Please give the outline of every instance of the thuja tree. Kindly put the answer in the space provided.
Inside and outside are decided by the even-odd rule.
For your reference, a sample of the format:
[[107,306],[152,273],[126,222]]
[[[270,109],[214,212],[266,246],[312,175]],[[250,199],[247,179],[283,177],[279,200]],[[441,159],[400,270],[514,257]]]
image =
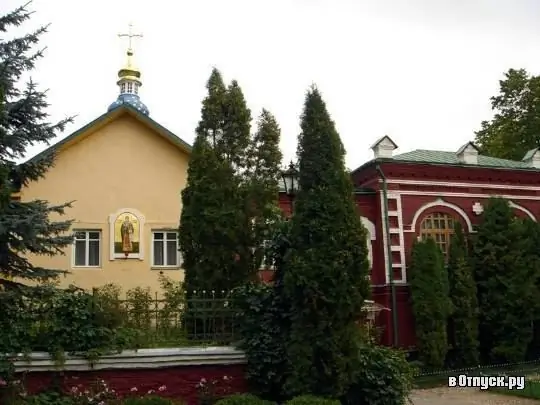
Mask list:
[[447,333],[447,324],[451,306],[448,296],[449,292],[448,277],[444,264],[444,260],[441,250],[432,238],[414,242],[411,254],[411,262],[408,272],[412,302],[412,307],[415,324],[416,337],[419,359],[426,368],[443,368],[448,350]]
[[460,367],[477,365],[479,360],[478,323],[478,306],[476,286],[465,236],[461,224],[457,222],[454,229],[454,234],[451,238],[448,257],[448,267],[449,289],[452,306],[452,315],[449,322],[449,341],[452,348],[450,361],[453,367]]
[[301,122],[301,132],[299,136],[298,155],[300,172],[299,183],[300,188],[295,201],[295,211],[291,221],[290,248],[284,257],[282,291],[290,313],[291,326],[288,335],[284,339],[288,361],[288,370],[284,390],[289,395],[310,393],[325,396],[339,397],[351,383],[352,362],[357,354],[357,341],[358,331],[355,322],[361,319],[363,301],[369,293],[368,274],[368,255],[366,241],[366,232],[362,225],[353,197],[353,187],[344,163],[345,150],[319,91],[314,87],[307,92]]
[[266,254],[271,240],[278,229],[281,216],[278,201],[282,154],[279,147],[280,137],[280,128],[274,116],[268,111],[263,109],[258,121],[258,127],[250,142],[247,155],[246,188],[246,204],[247,216],[250,222],[251,240],[248,245],[253,247],[253,261],[251,265],[254,272],[262,266],[271,265],[270,254]]
[[[53,205],[44,200],[19,201],[12,198],[12,194],[32,181],[36,181],[43,177],[53,162],[53,155],[21,164],[15,163],[25,157],[28,147],[35,144],[50,142],[62,131],[69,120],[64,120],[54,124],[48,122],[46,95],[32,81],[21,86],[20,79],[34,68],[35,63],[42,57],[42,52],[32,50],[46,30],[44,26],[29,34],[9,40],[0,38],[0,285],[4,288],[12,288],[20,287],[30,282],[38,282],[56,277],[63,270],[59,269],[49,269],[33,265],[28,257],[32,255],[45,255],[49,256],[63,253],[63,249],[72,242],[71,236],[67,234],[72,221],[54,221],[52,216],[62,215],[69,204]],[[0,17],[0,32],[4,34],[29,19],[31,14],[24,6],[12,12]]]
[[473,255],[478,294],[480,329],[480,346],[483,360],[493,362],[513,362],[523,360],[532,337],[532,321],[534,317],[537,267],[529,263],[530,253],[526,223],[516,218],[508,202],[501,198],[491,198],[485,206],[474,240]]
[[237,157],[237,144],[232,140],[234,129],[231,122],[234,118],[237,106],[226,106],[230,99],[220,73],[214,69],[207,83],[208,94],[203,103],[201,120],[196,130],[196,137],[188,170],[187,186],[182,192],[182,210],[180,222],[179,237],[180,250],[183,256],[185,273],[185,286],[189,297],[195,291],[227,291],[245,279],[245,271],[240,267],[239,248],[243,242],[243,229],[245,222],[241,196],[238,192],[240,184],[236,171]]

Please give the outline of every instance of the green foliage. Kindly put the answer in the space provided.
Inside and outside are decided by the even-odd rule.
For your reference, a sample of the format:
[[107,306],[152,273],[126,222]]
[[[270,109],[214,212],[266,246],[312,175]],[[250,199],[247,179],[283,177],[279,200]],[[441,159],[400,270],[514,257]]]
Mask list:
[[180,405],[185,403],[181,401],[149,395],[144,397],[136,398],[127,398],[122,401],[121,405]]
[[448,262],[449,293],[452,304],[452,315],[450,319],[448,334],[452,348],[450,362],[454,368],[479,365],[478,316],[478,306],[476,286],[464,233],[460,223],[456,222],[453,235],[450,242]]
[[227,397],[218,401],[215,405],[272,405],[275,403],[261,399],[251,394],[236,394]]
[[538,275],[539,274],[537,245],[538,237],[538,225],[517,219],[507,201],[501,198],[491,198],[485,206],[474,240],[473,249],[473,256],[480,314],[480,349],[484,361],[499,363],[520,361],[524,359],[529,345],[532,340],[532,322],[535,318]]
[[152,323],[152,306],[155,302],[153,298],[149,287],[135,287],[135,288],[128,290],[126,294],[127,299],[126,303],[128,314],[128,325],[132,328],[142,330],[150,330]]
[[416,341],[419,354],[419,359],[426,368],[442,368],[448,351],[447,332],[447,324],[451,308],[451,303],[448,297],[449,293],[448,276],[444,264],[444,259],[441,251],[433,239],[429,238],[421,241],[415,241],[412,250],[410,267],[408,271],[412,303],[412,309],[415,322]]
[[[187,186],[182,192],[182,212],[180,222],[179,242],[184,261],[186,293],[190,296],[196,291],[227,291],[245,281],[248,273],[246,266],[252,259],[240,253],[245,253],[246,231],[247,222],[244,210],[244,200],[240,189],[239,168],[234,165],[244,163],[245,152],[238,151],[240,147],[245,145],[246,127],[249,137],[249,124],[244,121],[250,116],[241,103],[245,103],[239,87],[235,84],[227,91],[219,72],[214,68],[207,85],[208,95],[203,102],[200,122],[196,130],[197,135],[194,144],[188,171]],[[233,139],[236,133],[240,139]]]
[[504,80],[501,80],[499,94],[491,98],[491,104],[494,115],[491,121],[482,121],[480,130],[476,134],[476,142],[487,155],[505,159],[522,160],[527,151],[540,146],[540,117],[538,113],[540,106],[540,76],[529,75],[525,69],[510,69],[505,75]]
[[285,405],[340,405],[340,401],[324,398],[317,397],[312,395],[303,395],[294,398],[286,402]]
[[[64,128],[70,119],[54,124],[47,123],[48,115],[45,111],[48,106],[45,92],[41,92],[32,81],[22,86],[20,79],[32,71],[36,62],[43,56],[41,51],[34,52],[32,49],[39,41],[46,28],[42,27],[29,34],[14,38],[4,35],[0,39],[0,289],[22,287],[25,282],[43,281],[57,277],[63,270],[45,268],[33,265],[29,259],[30,255],[51,255],[63,254],[63,249],[72,244],[72,236],[67,234],[73,221],[54,221],[50,219],[62,214],[71,204],[51,205],[44,200],[18,201],[12,199],[12,194],[31,181],[36,181],[43,177],[53,162],[53,156],[48,156],[20,164],[16,162],[25,158],[29,146],[52,141]],[[5,33],[15,29],[30,18],[31,13],[24,6],[0,17],[0,32]]]
[[359,349],[354,368],[354,381],[342,399],[342,405],[356,405],[360,404],[373,405],[405,405],[413,385],[414,369],[406,359],[405,353],[389,348],[377,346],[365,346]]
[[344,163],[345,150],[318,89],[312,88],[307,93],[302,117],[298,148],[300,189],[295,200],[295,210],[291,220],[290,247],[285,255],[282,272],[282,295],[290,316],[290,329],[285,339],[289,371],[286,376],[284,391],[288,397],[308,393],[328,397],[336,397],[344,393],[351,382],[351,360],[356,352],[358,331],[355,322],[362,318],[362,305],[370,290],[367,278],[369,265],[365,231],[353,198],[353,187]]
[[280,167],[282,156],[279,146],[280,138],[280,129],[276,120],[271,113],[263,109],[258,122],[258,129],[252,139],[247,152],[247,160],[245,188],[247,201],[246,208],[248,220],[251,224],[251,241],[248,246],[255,247],[253,254],[253,261],[251,265],[254,271],[258,270],[261,266],[268,266],[273,264],[265,254],[266,246],[265,242],[270,240],[275,231],[275,227],[281,218],[282,212],[278,205],[279,185],[281,177],[281,171]]
[[21,402],[21,405],[76,405],[71,397],[62,394],[57,392],[51,391],[53,392],[45,392],[35,395],[30,396],[24,399],[24,402]]
[[251,391],[265,398],[276,400],[281,399],[281,389],[284,383],[286,367],[285,354],[283,339],[285,332],[283,327],[286,315],[274,287],[263,284],[251,283],[233,290],[232,296],[237,316],[237,327],[242,339],[238,347],[245,352],[248,360],[245,376],[250,386]]

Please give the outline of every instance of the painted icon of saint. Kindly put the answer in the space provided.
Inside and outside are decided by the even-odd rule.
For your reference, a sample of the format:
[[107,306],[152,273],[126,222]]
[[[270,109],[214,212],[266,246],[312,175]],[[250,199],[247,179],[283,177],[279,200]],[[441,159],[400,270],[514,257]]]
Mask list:
[[123,252],[131,252],[133,249],[133,243],[132,245],[134,231],[134,227],[128,216],[125,216],[124,220],[121,226],[120,230],[122,242],[122,248]]

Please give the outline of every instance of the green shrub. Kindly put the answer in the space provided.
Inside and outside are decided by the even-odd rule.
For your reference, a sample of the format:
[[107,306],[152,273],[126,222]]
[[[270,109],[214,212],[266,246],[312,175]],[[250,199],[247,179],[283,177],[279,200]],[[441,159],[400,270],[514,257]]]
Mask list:
[[346,395],[342,399],[342,404],[349,405],[367,404],[372,405],[405,405],[413,383],[414,369],[407,361],[403,352],[393,349],[380,346],[364,346],[359,349],[358,356],[355,363],[354,376],[354,382],[349,388]]
[[138,398],[127,398],[122,401],[122,405],[181,405],[186,403],[184,401],[175,400],[154,396],[145,396]]
[[252,392],[265,398],[276,400],[281,399],[281,391],[284,381],[286,362],[285,349],[283,345],[283,331],[284,313],[281,309],[279,298],[272,286],[261,284],[252,283],[234,289],[232,300],[237,318],[237,328],[241,337],[239,348],[244,351],[248,359],[246,367],[246,379],[250,386]]
[[261,399],[251,394],[235,394],[237,395],[232,395],[218,401],[215,405],[272,405],[275,403]]
[[69,397],[57,392],[44,392],[39,394],[27,397],[22,404],[27,405],[73,405],[75,404],[72,398]]
[[285,405],[340,405],[340,401],[336,400],[318,397],[310,395],[303,395],[294,398],[288,401]]

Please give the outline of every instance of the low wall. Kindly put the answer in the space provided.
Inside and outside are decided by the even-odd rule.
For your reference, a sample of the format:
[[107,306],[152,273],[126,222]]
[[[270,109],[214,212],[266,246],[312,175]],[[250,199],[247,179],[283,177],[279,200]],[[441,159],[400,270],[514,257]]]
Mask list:
[[[93,363],[82,357],[68,356],[62,366],[58,366],[48,353],[32,353],[28,356],[19,355],[15,363],[16,370],[24,381],[29,393],[35,393],[50,388],[52,384],[59,384],[68,391],[72,387],[81,385],[85,387],[97,379],[102,379],[122,396],[129,394],[134,386],[140,394],[152,390],[157,391],[160,386],[167,386],[162,396],[185,399],[188,405],[197,405],[197,385],[204,377],[207,381],[220,380],[220,385],[232,393],[247,391],[244,376],[244,367],[246,360],[244,353],[231,347],[207,347],[195,348],[144,349],[103,356]],[[223,380],[226,375],[227,381]]]

